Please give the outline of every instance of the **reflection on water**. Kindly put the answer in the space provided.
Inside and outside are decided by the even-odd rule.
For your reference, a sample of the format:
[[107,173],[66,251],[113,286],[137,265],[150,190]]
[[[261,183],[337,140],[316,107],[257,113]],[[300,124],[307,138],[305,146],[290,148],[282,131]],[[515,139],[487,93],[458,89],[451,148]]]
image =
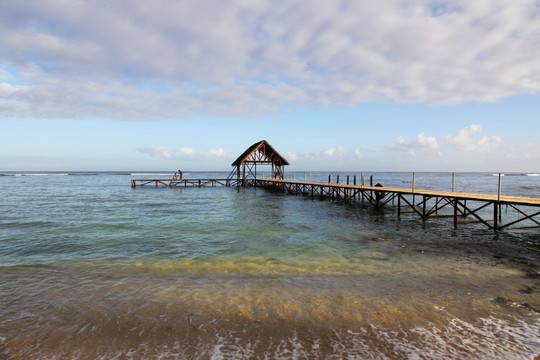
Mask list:
[[[117,177],[93,177],[83,189],[66,183],[68,177],[55,177],[54,184],[37,191],[17,186],[5,195],[13,210],[0,222],[0,355],[7,359],[254,358],[377,358],[527,358],[540,353],[540,276],[538,236],[533,232],[495,234],[475,227],[452,230],[444,220],[424,224],[396,219],[392,213],[374,214],[368,209],[283,195],[256,189],[130,189],[128,185],[105,188],[101,182],[114,182]],[[60,195],[61,205],[53,200]]]

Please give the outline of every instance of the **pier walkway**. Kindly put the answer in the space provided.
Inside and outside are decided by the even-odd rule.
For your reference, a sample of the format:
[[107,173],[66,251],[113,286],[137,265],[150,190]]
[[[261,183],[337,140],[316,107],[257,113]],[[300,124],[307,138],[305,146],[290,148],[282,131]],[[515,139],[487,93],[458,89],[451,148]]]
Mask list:
[[[534,198],[472,193],[398,188],[331,183],[263,178],[247,180],[247,185],[270,188],[294,194],[346,202],[368,203],[375,208],[379,209],[390,204],[397,205],[398,217],[407,212],[418,215],[424,221],[431,217],[453,217],[454,227],[459,223],[479,222],[494,230],[503,229],[526,221],[526,227],[540,227],[540,222],[534,218],[540,215],[540,198]],[[472,216],[475,221],[463,221],[466,216]],[[505,220],[503,224],[503,206],[505,211]],[[440,211],[445,208],[451,209],[451,211]]]
[[138,186],[143,186],[151,184],[155,187],[187,187],[226,186],[236,185],[237,181],[229,179],[192,179],[188,178],[176,179],[167,179],[131,179],[131,187],[134,188]]
[[535,198],[486,194],[386,187],[335,183],[277,179],[273,178],[223,179],[196,179],[185,178],[181,179],[131,179],[132,188],[144,186],[163,187],[205,187],[228,186],[253,186],[271,189],[292,194],[348,203],[367,204],[376,209],[380,209],[392,205],[397,208],[398,217],[404,214],[413,214],[418,216],[424,221],[430,218],[453,218],[454,228],[459,224],[470,223],[481,223],[491,229],[498,230],[511,227],[518,228],[540,228],[540,219],[536,219],[540,214],[540,198]]

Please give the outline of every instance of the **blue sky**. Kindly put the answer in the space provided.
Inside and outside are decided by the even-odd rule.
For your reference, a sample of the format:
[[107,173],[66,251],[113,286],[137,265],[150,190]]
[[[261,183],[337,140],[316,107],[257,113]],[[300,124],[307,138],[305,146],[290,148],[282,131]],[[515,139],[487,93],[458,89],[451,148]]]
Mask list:
[[540,172],[540,3],[536,1],[376,1],[151,1],[0,1],[0,171],[85,170],[228,170],[232,161],[250,145],[265,138],[291,162],[291,171],[447,171]]

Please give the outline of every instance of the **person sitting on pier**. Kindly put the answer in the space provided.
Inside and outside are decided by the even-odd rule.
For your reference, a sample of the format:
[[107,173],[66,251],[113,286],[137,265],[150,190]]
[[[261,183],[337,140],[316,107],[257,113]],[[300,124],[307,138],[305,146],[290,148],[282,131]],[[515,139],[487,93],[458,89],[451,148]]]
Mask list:
[[173,180],[177,180],[178,178],[178,176],[176,172],[175,171],[173,178]]
[[182,179],[183,175],[182,171],[180,170],[178,170],[178,175],[179,173],[178,179]]

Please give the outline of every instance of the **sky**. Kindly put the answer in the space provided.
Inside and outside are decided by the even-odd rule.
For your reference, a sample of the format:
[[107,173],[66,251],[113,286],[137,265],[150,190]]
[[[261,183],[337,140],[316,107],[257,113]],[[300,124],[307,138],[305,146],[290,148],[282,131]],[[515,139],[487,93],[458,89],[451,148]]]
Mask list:
[[373,1],[291,0],[151,0],[110,1],[48,0],[0,0],[0,171],[229,170],[232,162],[248,147],[264,138],[291,163],[290,171],[475,171],[540,173],[540,0]]

